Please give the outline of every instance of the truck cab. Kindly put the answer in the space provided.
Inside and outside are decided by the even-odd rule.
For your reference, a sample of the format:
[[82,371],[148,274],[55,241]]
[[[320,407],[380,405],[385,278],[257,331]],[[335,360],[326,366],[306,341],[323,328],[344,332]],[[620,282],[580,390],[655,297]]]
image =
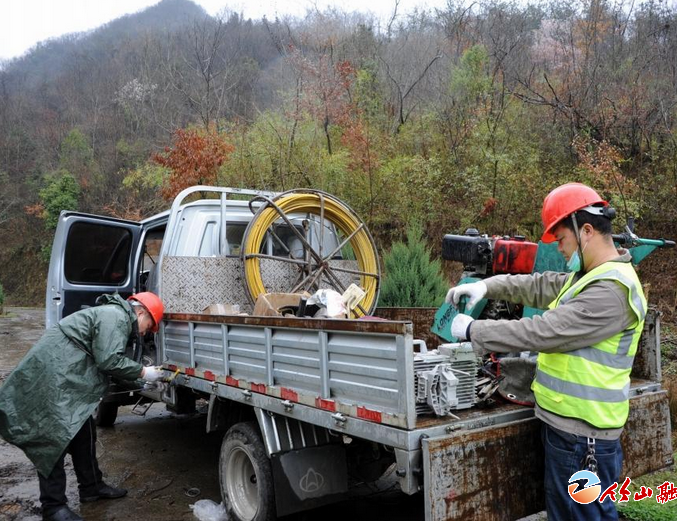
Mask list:
[[[149,291],[162,295],[162,282],[159,270],[162,257],[223,257],[237,261],[240,257],[244,232],[262,202],[244,199],[259,196],[275,196],[271,192],[195,186],[188,189],[177,196],[171,209],[137,222],[128,220],[69,211],[64,211],[60,216],[53,243],[46,290],[46,328],[51,327],[62,318],[78,310],[93,306],[98,296],[105,293],[118,293],[125,298],[136,292]],[[275,238],[268,232],[260,252],[272,255],[284,255],[287,250],[297,259],[303,256],[303,246],[285,221],[274,224]],[[311,245],[319,243],[320,225],[312,215],[291,214],[290,220],[300,233],[304,234]],[[326,249],[338,246],[338,235],[333,226],[325,222],[323,234]],[[189,202],[183,201],[200,193],[221,197],[200,199]],[[335,258],[342,258],[339,250]]]

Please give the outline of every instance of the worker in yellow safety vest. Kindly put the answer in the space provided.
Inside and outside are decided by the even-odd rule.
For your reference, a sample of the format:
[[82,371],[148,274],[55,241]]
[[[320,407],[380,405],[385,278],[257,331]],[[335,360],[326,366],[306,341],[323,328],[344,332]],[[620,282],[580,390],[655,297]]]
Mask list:
[[498,275],[481,281],[452,288],[447,295],[447,302],[458,303],[461,296],[468,296],[467,310],[483,298],[506,300],[546,310],[542,316],[509,321],[475,320],[464,314],[457,315],[452,323],[452,334],[462,340],[469,340],[477,354],[525,351],[538,352],[536,374],[532,386],[535,398],[535,415],[543,421],[542,436],[545,453],[545,497],[548,520],[618,520],[614,502],[609,499],[582,504],[573,500],[568,490],[569,480],[576,471],[589,470],[598,476],[602,491],[619,479],[623,457],[619,438],[628,417],[630,373],[645,319],[647,303],[628,250],[618,250],[613,242],[611,221],[616,212],[591,188],[580,183],[567,183],[550,192],[543,202],[542,218],[545,231],[541,240],[547,243],[558,241],[558,250],[565,257],[570,273],[545,272],[528,275]]

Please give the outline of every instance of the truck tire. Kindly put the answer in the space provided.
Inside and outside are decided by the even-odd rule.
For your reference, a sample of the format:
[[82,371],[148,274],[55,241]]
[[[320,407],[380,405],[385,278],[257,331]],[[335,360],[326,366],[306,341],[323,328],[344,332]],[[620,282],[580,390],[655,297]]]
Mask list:
[[274,485],[271,466],[256,422],[242,422],[234,425],[228,430],[222,443],[219,466],[219,474],[221,494],[230,521],[274,521],[276,517]]
[[115,423],[118,412],[118,404],[114,402],[105,402],[101,401],[95,410],[93,416],[97,427],[111,427]]

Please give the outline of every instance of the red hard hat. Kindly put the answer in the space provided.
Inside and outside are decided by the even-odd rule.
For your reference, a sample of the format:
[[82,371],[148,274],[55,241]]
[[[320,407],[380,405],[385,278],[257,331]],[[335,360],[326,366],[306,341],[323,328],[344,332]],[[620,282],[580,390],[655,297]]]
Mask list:
[[154,323],[151,331],[155,333],[159,330],[159,324],[162,319],[164,311],[164,305],[158,296],[151,292],[140,292],[129,297],[128,300],[135,300],[141,303],[152,316]]
[[542,219],[544,230],[541,240],[546,243],[551,243],[557,241],[556,237],[552,234],[553,229],[563,220],[575,212],[589,206],[602,204],[604,206],[608,206],[608,202],[604,201],[596,191],[586,185],[579,183],[567,183],[556,188],[549,193],[544,200],[542,210]]

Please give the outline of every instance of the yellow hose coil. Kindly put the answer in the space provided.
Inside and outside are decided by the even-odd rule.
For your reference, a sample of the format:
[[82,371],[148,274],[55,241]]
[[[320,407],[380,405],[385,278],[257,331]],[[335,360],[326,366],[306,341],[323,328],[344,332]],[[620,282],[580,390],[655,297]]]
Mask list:
[[[274,207],[267,205],[258,212],[248,227],[245,236],[243,252],[245,279],[249,293],[254,301],[260,294],[267,293],[261,275],[259,258],[246,256],[258,253],[265,238],[266,231],[280,216]],[[348,241],[355,253],[359,271],[376,275],[376,277],[360,275],[360,285],[367,293],[360,304],[369,314],[375,306],[378,289],[378,262],[376,249],[365,226]],[[358,217],[340,201],[327,194],[321,194],[324,201],[324,218],[334,224],[347,237],[362,225]],[[280,196],[273,202],[286,214],[299,213],[320,215],[321,202],[319,193],[289,192]],[[352,313],[355,317],[364,315],[357,306]]]

